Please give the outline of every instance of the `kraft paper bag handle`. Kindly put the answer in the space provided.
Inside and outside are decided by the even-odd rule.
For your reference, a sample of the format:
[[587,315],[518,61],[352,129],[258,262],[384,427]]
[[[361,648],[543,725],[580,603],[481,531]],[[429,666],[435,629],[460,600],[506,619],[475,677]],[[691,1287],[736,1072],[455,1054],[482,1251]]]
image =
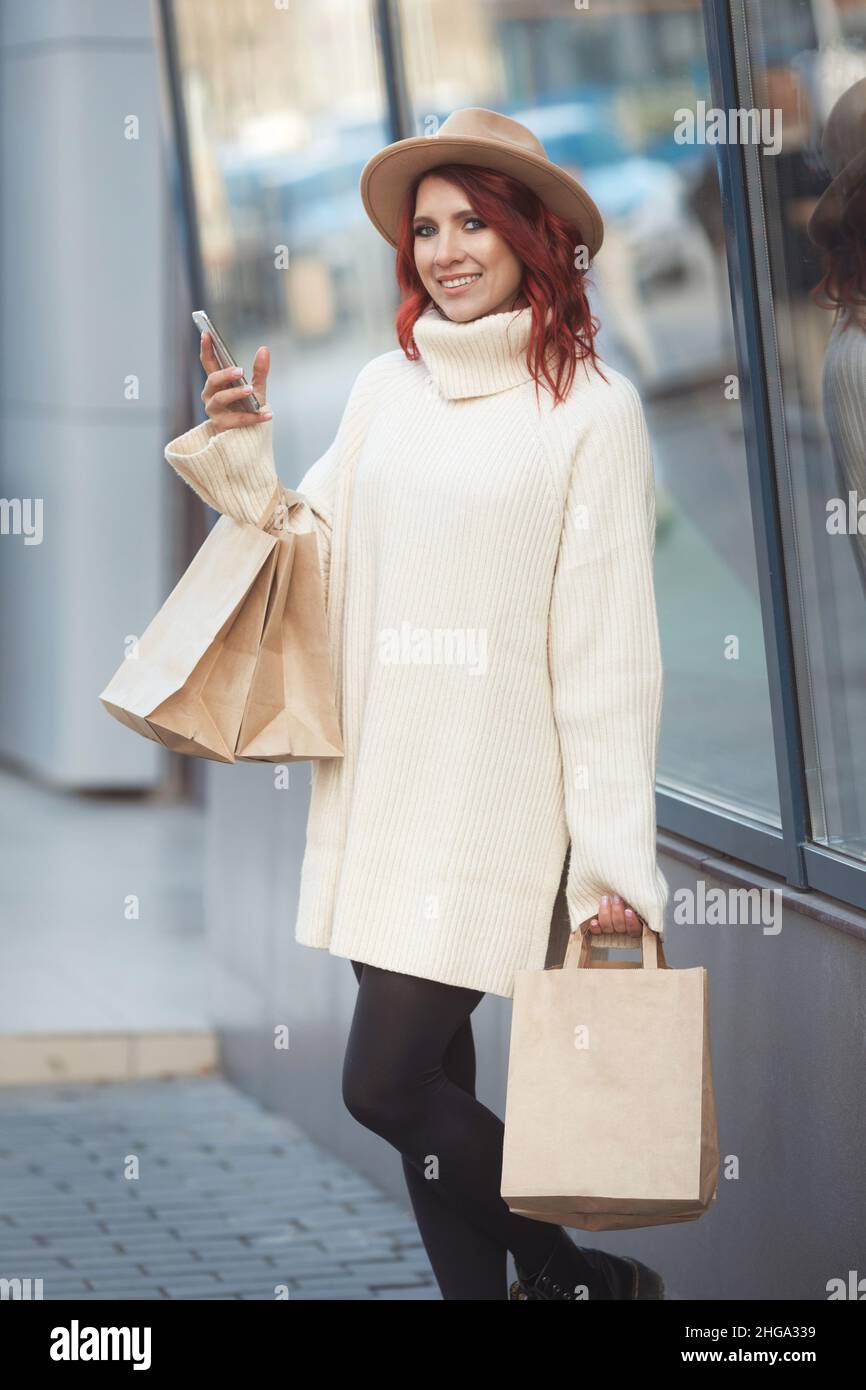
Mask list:
[[[618,932],[593,934],[586,925],[570,933],[562,968],[587,969],[667,969],[671,968],[665,960],[662,939],[645,924],[640,936]],[[592,959],[592,949],[634,949],[639,947],[641,951],[641,961],[601,961]]]
[[[309,504],[304,496],[285,487],[278,482],[266,507],[256,523],[258,528],[272,533],[293,534],[304,534],[315,532],[316,527]],[[300,522],[304,523],[297,527],[289,527],[286,520],[293,509],[298,509]]]
[[282,496],[282,485],[278,482],[275,486],[270,499],[260,517],[255,524],[259,529],[268,530],[272,527],[278,527],[277,517],[281,516],[283,507]]

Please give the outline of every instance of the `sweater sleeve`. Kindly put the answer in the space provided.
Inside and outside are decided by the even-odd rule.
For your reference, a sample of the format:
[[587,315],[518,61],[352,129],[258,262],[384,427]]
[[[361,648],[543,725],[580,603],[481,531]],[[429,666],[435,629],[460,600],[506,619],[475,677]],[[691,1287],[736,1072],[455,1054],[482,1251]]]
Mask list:
[[174,469],[209,506],[238,520],[256,524],[260,519],[278,484],[273,455],[272,420],[261,421],[255,424],[216,432],[211,421],[206,420],[168,443],[164,450],[164,456]]
[[554,714],[561,747],[566,817],[571,841],[566,892],[572,931],[597,913],[602,894],[617,893],[662,938],[669,887],[656,858],[655,770],[662,701],[662,664],[653,575],[655,540],[655,492],[650,442],[640,396],[628,378],[622,377],[595,397],[599,402],[572,464],[550,607],[549,652]]
[[332,528],[342,465],[350,444],[356,443],[360,432],[355,428],[362,416],[361,403],[369,398],[368,386],[373,376],[370,363],[359,372],[347,401],[336,436],[324,454],[310,466],[295,490],[280,485],[274,461],[272,419],[216,433],[209,419],[171,441],[164,449],[165,459],[208,505],[239,520],[257,524],[279,485],[282,505],[280,523],[289,530],[309,531],[309,516],[316,531],[326,607],[328,596]]

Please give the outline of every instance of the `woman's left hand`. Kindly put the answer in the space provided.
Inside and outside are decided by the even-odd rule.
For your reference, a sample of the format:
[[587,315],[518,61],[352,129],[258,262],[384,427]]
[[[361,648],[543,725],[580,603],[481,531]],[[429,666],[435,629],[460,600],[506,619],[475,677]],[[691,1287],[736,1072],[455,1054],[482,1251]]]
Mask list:
[[617,894],[606,894],[601,898],[597,917],[589,918],[589,929],[592,934],[622,932],[638,934],[642,932],[643,923],[636,912]]

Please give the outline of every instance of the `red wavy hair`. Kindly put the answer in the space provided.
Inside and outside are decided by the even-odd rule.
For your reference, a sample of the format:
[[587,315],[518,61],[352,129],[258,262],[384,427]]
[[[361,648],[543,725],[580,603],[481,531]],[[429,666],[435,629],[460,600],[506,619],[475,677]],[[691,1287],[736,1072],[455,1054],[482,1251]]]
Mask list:
[[[541,383],[551,391],[555,405],[564,401],[571,387],[578,361],[588,358],[604,380],[593,343],[601,323],[591,314],[586,292],[587,271],[575,265],[575,250],[583,244],[579,227],[550,211],[526,185],[506,174],[475,165],[443,164],[416,177],[407,193],[397,237],[396,273],[402,299],[395,321],[398,340],[407,357],[415,362],[420,355],[413,339],[413,328],[420,315],[432,302],[415,266],[413,225],[417,190],[422,179],[432,172],[463,189],[483,221],[503,237],[524,267],[519,289],[531,308],[532,321],[527,351],[527,367],[536,382],[536,397]],[[549,369],[555,363],[555,378]]]
[[849,200],[834,231],[831,246],[822,248],[823,276],[811,292],[812,301],[822,309],[835,308],[837,315],[844,310],[849,314],[843,325],[843,332],[851,327],[858,314],[861,322],[866,321],[866,248],[866,181]]

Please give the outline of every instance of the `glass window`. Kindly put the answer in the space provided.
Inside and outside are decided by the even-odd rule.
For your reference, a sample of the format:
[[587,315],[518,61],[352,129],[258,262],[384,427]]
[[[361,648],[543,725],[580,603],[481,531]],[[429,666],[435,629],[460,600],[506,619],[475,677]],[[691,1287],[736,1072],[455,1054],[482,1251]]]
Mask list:
[[866,859],[866,748],[860,734],[866,723],[866,249],[866,3],[803,4],[790,0],[748,0],[745,7],[754,105],[778,112],[783,132],[781,151],[759,161],[768,246],[773,332],[768,341],[768,379],[776,392],[777,422],[775,449],[785,531],[786,561],[813,841],[860,860]]
[[701,5],[694,3],[594,3],[567,13],[555,0],[402,0],[400,11],[416,134],[432,133],[453,108],[478,104],[514,116],[535,131],[551,157],[583,180],[605,217],[605,243],[590,272],[594,311],[603,323],[597,344],[605,360],[629,376],[641,391],[651,431],[657,484],[656,588],[666,673],[658,785],[773,827],[781,824],[744,441],[714,147],[677,139],[678,113],[711,106]]
[[282,481],[291,487],[331,442],[354,377],[369,357],[393,347],[393,313],[397,298],[391,251],[367,219],[357,191],[361,169],[372,152],[390,139],[384,104],[380,56],[369,4],[360,0],[319,0],[318,4],[262,5],[243,0],[207,5],[197,0],[177,0],[174,6],[185,121],[190,148],[207,299],[204,305],[239,361],[249,370],[257,347],[266,343],[272,356],[267,398],[274,411],[275,453]]

